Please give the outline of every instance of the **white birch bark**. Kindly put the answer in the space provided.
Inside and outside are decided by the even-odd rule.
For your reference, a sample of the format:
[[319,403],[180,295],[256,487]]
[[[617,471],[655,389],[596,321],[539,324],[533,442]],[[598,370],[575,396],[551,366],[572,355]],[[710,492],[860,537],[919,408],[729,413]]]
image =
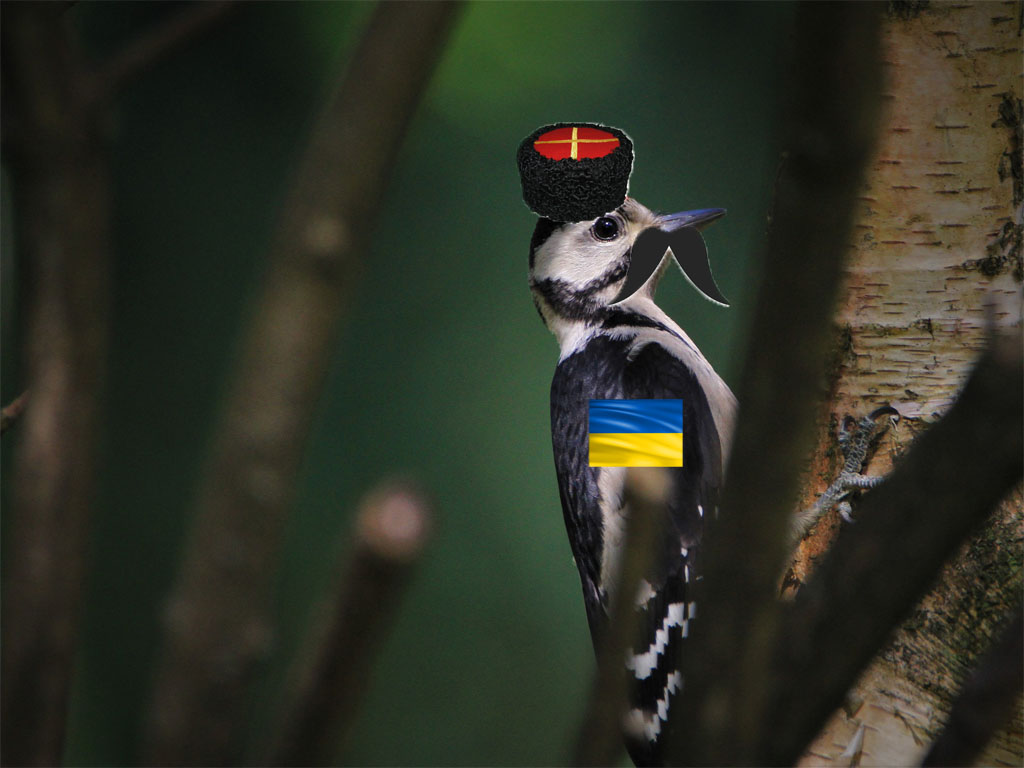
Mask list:
[[[884,28],[887,111],[863,194],[847,270],[847,289],[838,316],[837,352],[829,403],[822,415],[820,436],[804,501],[808,507],[840,469],[834,427],[847,413],[859,417],[884,404],[894,404],[904,418],[885,435],[868,473],[886,473],[900,454],[954,398],[985,342],[986,304],[996,304],[992,314],[997,327],[1021,323],[1021,151],[1022,9],[1021,2],[892,3]],[[946,719],[955,694],[999,629],[1000,622],[1021,600],[1023,502],[1019,487],[980,534],[945,568],[935,590],[925,599],[860,679],[848,710],[837,712],[800,764],[894,766],[917,764]],[[800,584],[841,525],[834,510],[807,535],[786,581],[788,589]],[[1012,720],[991,742],[978,764],[1020,766],[1023,760],[1021,711],[1019,705]]]

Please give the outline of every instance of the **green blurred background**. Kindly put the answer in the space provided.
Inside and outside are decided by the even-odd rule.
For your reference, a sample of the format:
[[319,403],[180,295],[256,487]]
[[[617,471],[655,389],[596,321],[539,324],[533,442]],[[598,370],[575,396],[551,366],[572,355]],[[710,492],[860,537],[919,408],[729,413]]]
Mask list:
[[[558,347],[536,316],[526,283],[526,255],[534,218],[522,203],[514,156],[520,139],[542,123],[570,120],[605,122],[627,130],[637,149],[630,195],[662,212],[721,205],[730,215],[706,234],[717,281],[734,306],[726,311],[702,300],[676,271],[663,281],[658,300],[689,333],[724,377],[734,384],[758,274],[757,263],[777,158],[773,142],[780,67],[790,33],[792,6],[772,3],[494,3],[466,6],[404,146],[365,259],[365,270],[341,333],[290,519],[274,598],[280,632],[252,699],[251,734],[255,740],[274,716],[286,664],[301,638],[313,605],[335,574],[357,498],[380,478],[395,471],[414,473],[434,492],[443,520],[378,662],[368,699],[340,760],[357,764],[555,764],[565,762],[594,666],[578,581],[564,531],[551,455],[547,398]],[[368,3],[254,3],[125,90],[111,116],[115,184],[113,333],[100,485],[66,760],[75,766],[133,763],[157,646],[161,604],[170,586],[227,372],[290,172],[319,104],[343,66],[373,7]],[[81,3],[67,13],[97,59],[181,7],[175,4]],[[3,261],[3,403],[19,393],[17,275],[5,171]],[[5,471],[17,446],[17,429],[3,441]]]

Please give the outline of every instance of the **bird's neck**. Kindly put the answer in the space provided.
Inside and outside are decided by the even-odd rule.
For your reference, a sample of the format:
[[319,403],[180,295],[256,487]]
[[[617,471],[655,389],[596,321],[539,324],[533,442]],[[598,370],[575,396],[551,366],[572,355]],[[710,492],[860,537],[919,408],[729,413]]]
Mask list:
[[545,325],[554,335],[560,347],[560,359],[564,359],[578,349],[600,329],[604,314],[603,310],[595,308],[591,311],[572,316],[565,314],[551,304],[543,294],[534,290],[534,302]]

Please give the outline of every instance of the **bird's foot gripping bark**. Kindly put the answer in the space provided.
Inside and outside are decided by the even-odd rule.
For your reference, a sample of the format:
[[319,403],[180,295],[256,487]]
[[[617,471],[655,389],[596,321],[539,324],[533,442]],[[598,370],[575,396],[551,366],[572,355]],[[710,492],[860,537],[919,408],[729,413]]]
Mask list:
[[885,431],[890,423],[895,424],[899,417],[898,411],[889,406],[881,406],[857,422],[852,416],[847,416],[839,427],[837,440],[844,459],[844,464],[838,476],[811,508],[799,514],[795,521],[795,537],[798,541],[820,517],[837,505],[841,516],[848,522],[853,523],[851,499],[859,492],[873,488],[884,480],[884,476],[872,476],[861,474],[869,458],[872,447]]

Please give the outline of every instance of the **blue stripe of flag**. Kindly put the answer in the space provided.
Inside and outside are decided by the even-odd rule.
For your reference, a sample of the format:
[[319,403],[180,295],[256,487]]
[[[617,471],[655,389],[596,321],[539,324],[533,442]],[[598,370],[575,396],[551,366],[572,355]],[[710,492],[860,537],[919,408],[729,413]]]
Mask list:
[[683,429],[683,411],[681,399],[592,400],[589,406],[589,433],[595,434],[612,433],[681,433]]

